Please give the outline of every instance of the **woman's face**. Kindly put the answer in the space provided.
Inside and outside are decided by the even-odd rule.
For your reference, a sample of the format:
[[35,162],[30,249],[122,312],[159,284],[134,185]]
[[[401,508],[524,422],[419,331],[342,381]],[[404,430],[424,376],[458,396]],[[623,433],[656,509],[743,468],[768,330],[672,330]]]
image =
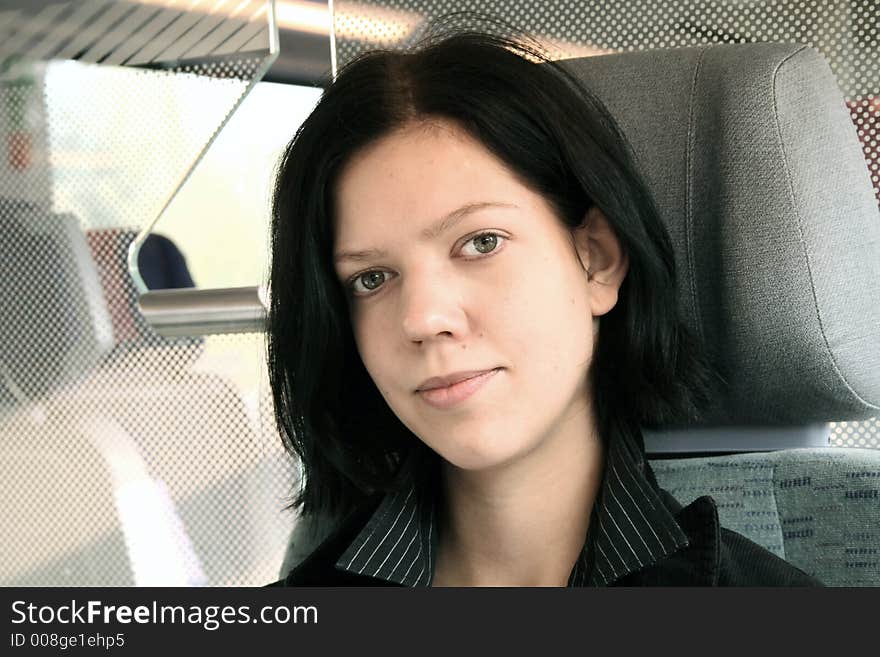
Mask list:
[[[473,470],[490,468],[520,459],[561,433],[566,424],[590,410],[588,373],[597,325],[595,318],[615,305],[617,286],[609,307],[608,292],[597,293],[586,271],[596,245],[585,235],[573,237],[543,197],[523,185],[497,158],[452,123],[437,121],[410,125],[370,145],[347,164],[338,180],[335,255],[337,276],[348,289],[354,336],[361,358],[382,396],[402,422],[441,457],[458,468]],[[457,373],[495,370],[488,375],[445,391],[418,392],[425,380]],[[346,252],[361,252],[358,257],[340,257]]]

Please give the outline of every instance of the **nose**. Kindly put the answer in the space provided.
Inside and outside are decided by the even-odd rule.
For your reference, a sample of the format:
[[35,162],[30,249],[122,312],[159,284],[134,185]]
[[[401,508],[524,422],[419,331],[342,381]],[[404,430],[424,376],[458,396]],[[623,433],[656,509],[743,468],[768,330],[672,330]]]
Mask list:
[[451,281],[428,275],[411,275],[403,285],[401,301],[402,328],[405,338],[416,343],[437,339],[462,338],[467,330],[467,318],[461,302],[461,293]]

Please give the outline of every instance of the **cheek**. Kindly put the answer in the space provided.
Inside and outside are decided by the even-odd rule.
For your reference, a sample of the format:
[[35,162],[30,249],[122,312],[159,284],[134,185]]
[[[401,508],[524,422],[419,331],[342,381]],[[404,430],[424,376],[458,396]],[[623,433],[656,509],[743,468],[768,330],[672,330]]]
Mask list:
[[[574,367],[578,371],[587,365],[592,353],[594,325],[589,306],[588,287],[577,273],[550,266],[547,277],[520,280],[513,299],[506,309],[505,323],[514,339],[513,354],[535,377],[552,377],[560,375]],[[546,282],[556,281],[552,286]]]

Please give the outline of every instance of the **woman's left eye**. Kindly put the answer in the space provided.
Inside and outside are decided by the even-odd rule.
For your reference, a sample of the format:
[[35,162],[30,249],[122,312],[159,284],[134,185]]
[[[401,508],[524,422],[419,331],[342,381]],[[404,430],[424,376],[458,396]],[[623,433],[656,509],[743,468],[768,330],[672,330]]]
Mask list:
[[462,248],[464,248],[472,245],[477,252],[473,255],[484,255],[496,250],[501,241],[508,239],[499,234],[490,232],[480,234],[468,239],[465,243]]

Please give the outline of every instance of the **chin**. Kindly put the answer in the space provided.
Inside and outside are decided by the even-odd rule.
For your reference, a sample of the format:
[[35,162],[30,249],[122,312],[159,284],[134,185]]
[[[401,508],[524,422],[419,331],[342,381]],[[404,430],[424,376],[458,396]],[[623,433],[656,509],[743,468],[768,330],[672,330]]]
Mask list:
[[478,421],[474,423],[463,423],[459,426],[452,425],[442,429],[436,425],[423,433],[415,432],[439,456],[448,464],[458,469],[466,471],[477,471],[494,469],[516,460],[530,451],[530,447],[519,432],[512,431],[511,423]]
[[519,452],[510,450],[510,445],[506,444],[504,450],[499,450],[497,445],[486,445],[484,450],[472,445],[462,447],[453,451],[445,448],[444,453],[437,452],[450,465],[461,470],[473,472],[491,470],[499,467],[516,459]]

